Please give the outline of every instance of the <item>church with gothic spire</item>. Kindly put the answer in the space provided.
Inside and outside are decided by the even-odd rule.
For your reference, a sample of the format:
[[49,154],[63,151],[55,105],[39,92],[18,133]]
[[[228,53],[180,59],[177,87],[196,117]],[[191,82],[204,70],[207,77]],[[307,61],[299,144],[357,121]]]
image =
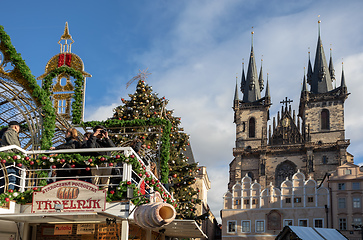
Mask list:
[[256,64],[253,42],[246,73],[243,64],[240,85],[236,82],[233,104],[234,116],[234,122],[236,126],[236,137],[233,152],[234,159],[229,163],[229,177],[228,190],[224,195],[224,206],[221,211],[222,223],[222,239],[239,239],[243,238],[254,239],[274,239],[284,226],[328,227],[331,203],[329,188],[320,184],[325,178],[327,173],[335,171],[338,167],[353,163],[353,156],[346,151],[351,141],[345,137],[344,116],[344,105],[348,95],[347,87],[343,69],[341,76],[340,86],[333,87],[335,72],[331,53],[329,63],[326,58],[320,33],[320,20],[314,66],[309,56],[307,67],[307,73],[304,72],[299,105],[297,112],[291,108],[291,101],[288,97],[274,104],[282,103],[281,110],[277,112],[276,116],[270,116],[269,110],[272,103],[270,89],[268,75],[265,82],[263,75],[262,60],[259,72]]
[[351,156],[346,152],[350,140],[345,138],[344,117],[344,103],[348,96],[347,88],[343,71],[340,86],[334,88],[332,81],[336,78],[331,55],[328,66],[319,30],[318,40],[313,68],[309,57],[306,76],[304,75],[298,112],[291,109],[291,101],[286,97],[282,102],[282,108],[268,125],[270,118],[269,109],[272,104],[268,79],[266,79],[266,88],[264,92],[264,82],[262,72],[262,64],[258,74],[252,43],[248,66],[246,75],[243,67],[240,89],[243,95],[242,100],[239,99],[238,83],[236,87],[233,105],[234,115],[234,122],[236,126],[236,142],[233,151],[234,159],[230,164],[230,174],[229,189],[246,175],[257,181],[263,186],[267,186],[271,183],[278,187],[286,178],[290,179],[299,169],[307,177],[311,177],[318,181],[323,179],[325,173],[332,170],[348,161],[351,161]]

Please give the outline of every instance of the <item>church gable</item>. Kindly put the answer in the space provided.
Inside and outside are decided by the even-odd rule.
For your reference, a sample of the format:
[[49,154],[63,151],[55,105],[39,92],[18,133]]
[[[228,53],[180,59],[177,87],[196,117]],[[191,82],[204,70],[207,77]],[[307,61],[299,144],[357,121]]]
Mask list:
[[[277,119],[277,125],[275,125],[275,119],[274,117],[273,132],[271,137],[270,135],[270,145],[278,145],[291,144],[302,143],[303,141],[303,137],[300,131],[300,125],[299,118],[297,124],[295,121],[295,110],[293,113],[293,118],[291,115],[291,104],[287,110],[287,103],[286,101],[286,107],[282,107],[281,118],[279,113]],[[285,104],[285,101],[281,101],[284,102]]]

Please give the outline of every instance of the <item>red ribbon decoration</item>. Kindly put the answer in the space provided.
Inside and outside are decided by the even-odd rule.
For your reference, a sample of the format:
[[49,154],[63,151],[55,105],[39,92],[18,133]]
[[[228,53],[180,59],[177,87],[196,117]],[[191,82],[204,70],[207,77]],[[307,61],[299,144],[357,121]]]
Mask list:
[[60,67],[64,65],[64,54],[60,54],[62,55],[59,55],[58,63],[58,67]]
[[140,191],[142,195],[145,195],[145,182],[143,179],[142,182],[140,184]]
[[72,56],[71,54],[66,54],[66,62],[65,62],[67,66],[71,67],[69,66],[71,66],[71,62]]

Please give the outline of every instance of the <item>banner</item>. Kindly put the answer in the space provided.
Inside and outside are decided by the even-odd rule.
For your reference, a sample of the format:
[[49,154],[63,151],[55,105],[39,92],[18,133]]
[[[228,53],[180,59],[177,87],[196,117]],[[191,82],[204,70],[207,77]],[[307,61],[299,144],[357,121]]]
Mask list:
[[38,192],[33,192],[32,213],[41,213],[64,212],[99,212],[105,210],[106,200],[106,190],[99,190],[97,186],[83,181],[75,180],[65,180],[61,181],[58,181],[45,186]]

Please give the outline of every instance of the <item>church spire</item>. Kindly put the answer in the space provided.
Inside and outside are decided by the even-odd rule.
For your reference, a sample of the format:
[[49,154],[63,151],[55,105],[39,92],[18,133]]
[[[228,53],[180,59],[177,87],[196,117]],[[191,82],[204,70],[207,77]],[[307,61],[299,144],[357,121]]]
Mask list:
[[335,70],[333,65],[332,54],[332,48],[330,48],[330,56],[329,67],[329,71],[331,78],[332,82],[333,81],[337,80],[335,78]]
[[247,74],[246,83],[244,89],[243,103],[244,102],[246,103],[251,102],[255,102],[261,99],[259,82],[258,80],[256,64],[254,55],[253,44],[253,36],[254,32],[251,32],[252,38],[251,50],[248,68],[247,70]]
[[308,92],[307,87],[307,82],[305,72],[305,67],[304,69],[304,73],[303,82],[302,89],[301,93],[304,94],[302,93]]
[[311,60],[310,55],[310,51],[309,49],[308,56],[309,60],[308,61],[308,66],[307,79],[307,83],[310,84],[311,84],[312,76],[313,74]]
[[241,80],[241,84],[240,88],[242,93],[244,93],[244,90],[246,83],[245,75],[244,70],[244,59],[242,59],[242,73]]
[[344,66],[342,61],[342,68],[341,83],[341,88],[344,94],[348,93],[347,92],[347,87],[345,81],[344,69],[343,66]]
[[[69,34],[68,23],[69,22],[66,22],[64,32],[59,41],[58,40],[58,44],[60,44],[60,53],[71,53],[71,46],[74,42],[71,35]],[[72,42],[67,42],[70,41]]]
[[331,91],[333,88],[331,79],[323,47],[322,41],[320,35],[320,22],[322,21],[318,20],[319,26],[319,33],[317,46],[315,58],[314,67],[311,82],[311,92],[314,93],[325,93]]
[[238,83],[237,82],[238,82],[238,78],[236,77],[236,84],[234,98],[234,103],[236,103],[236,101],[239,101],[238,87]]
[[271,98],[268,79],[268,73],[267,75],[266,85],[265,94],[265,99],[267,104],[271,103]]
[[261,59],[261,65],[260,69],[259,78],[260,91],[262,91],[264,88],[264,83],[263,76],[262,65],[263,59]]

